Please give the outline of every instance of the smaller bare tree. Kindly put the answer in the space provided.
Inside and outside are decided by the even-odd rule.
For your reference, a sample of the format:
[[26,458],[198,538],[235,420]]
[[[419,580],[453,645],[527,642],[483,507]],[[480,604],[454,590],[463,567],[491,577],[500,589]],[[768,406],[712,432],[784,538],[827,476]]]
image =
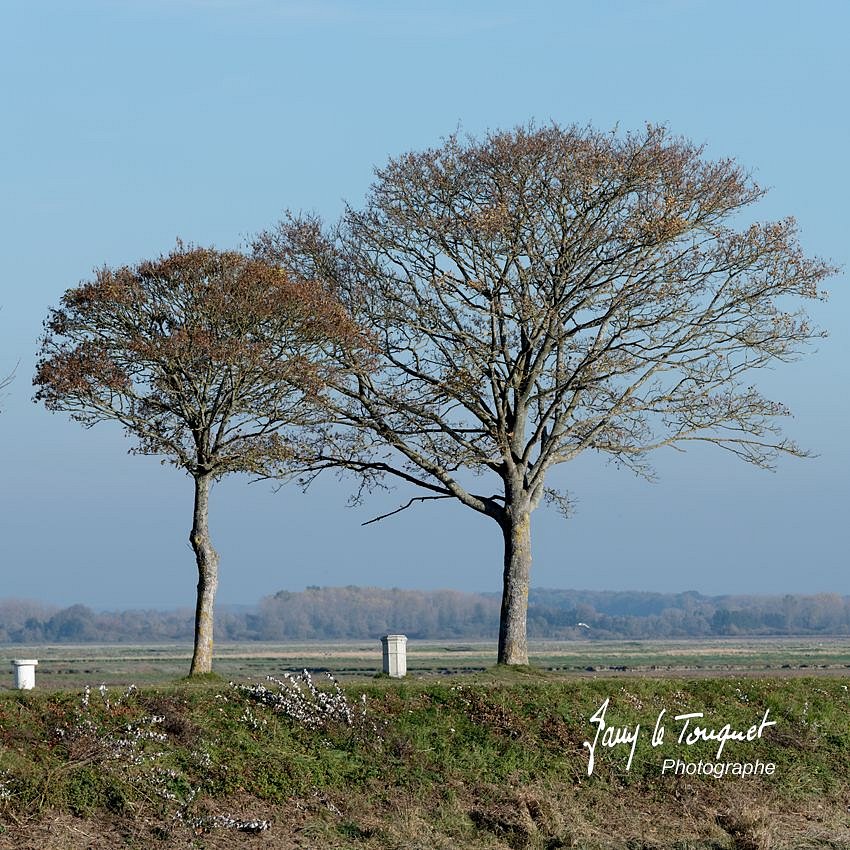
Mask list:
[[190,537],[199,573],[192,675],[211,671],[214,600],[218,582],[219,558],[211,542],[208,524],[209,493],[212,482],[231,472],[259,473],[271,462],[285,465],[298,454],[293,450],[305,427],[318,418],[316,403],[328,375],[327,352],[354,334],[354,328],[337,300],[318,283],[291,280],[285,272],[236,252],[179,245],[171,254],[135,266],[99,270],[94,279],[64,293],[60,307],[49,312],[35,379],[36,398],[53,411],[64,411],[87,427],[104,420],[118,421],[136,442],[131,452],[158,456],[187,472],[194,481],[194,511]]

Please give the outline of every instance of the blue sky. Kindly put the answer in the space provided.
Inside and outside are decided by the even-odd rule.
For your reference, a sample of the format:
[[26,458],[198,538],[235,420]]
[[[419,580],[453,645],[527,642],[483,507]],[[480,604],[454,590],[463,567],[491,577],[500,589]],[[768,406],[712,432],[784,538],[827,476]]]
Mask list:
[[[110,607],[192,605],[196,575],[187,537],[191,519],[191,482],[154,459],[129,456],[121,429],[102,424],[89,431],[30,402],[36,342],[48,307],[100,265],[128,263],[169,250],[177,238],[223,248],[238,246],[289,208],[310,210],[334,220],[346,200],[357,206],[376,167],[391,155],[432,145],[459,126],[473,134],[535,120],[638,129],[649,120],[706,145],[711,157],[734,156],[771,190],[756,212],[761,219],[797,216],[805,250],[848,267],[850,63],[846,49],[850,7],[846,2],[537,2],[524,9],[514,2],[272,2],[268,0],[146,0],[13,2],[3,4],[0,31],[0,375],[19,364],[0,413],[0,596]],[[576,498],[577,511],[569,522],[542,508],[534,515],[534,585],[598,589],[697,590],[710,593],[850,591],[846,518],[850,501],[848,292],[844,273],[829,283],[830,301],[810,311],[831,336],[801,361],[758,376],[759,385],[795,412],[785,431],[819,457],[781,462],[776,474],[757,470],[716,450],[658,454],[659,481],[651,485],[590,456],[560,469],[554,478]],[[359,523],[408,499],[407,490],[378,496],[359,509],[345,507],[354,483],[327,478],[307,494],[229,478],[214,488],[210,529],[221,557],[220,603],[247,603],[282,588],[338,584],[498,590],[501,571],[498,528],[459,505],[429,504],[364,529]]]

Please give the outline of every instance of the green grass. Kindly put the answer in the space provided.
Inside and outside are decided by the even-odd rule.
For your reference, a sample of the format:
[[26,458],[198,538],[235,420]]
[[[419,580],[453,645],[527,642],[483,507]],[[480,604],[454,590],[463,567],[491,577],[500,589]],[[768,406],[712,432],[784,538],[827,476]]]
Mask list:
[[[566,679],[546,670],[493,668],[473,676],[425,680],[364,680],[344,688],[352,706],[365,694],[367,712],[350,726],[337,721],[315,730],[251,700],[222,681],[183,682],[143,689],[123,699],[115,689],[91,691],[87,710],[78,691],[6,693],[0,699],[0,819],[10,843],[48,823],[92,824],[113,843],[80,846],[224,846],[211,818],[271,819],[270,846],[332,847],[706,848],[842,847],[849,841],[850,699],[845,679]],[[713,761],[717,743],[677,744],[674,714],[702,710],[705,726],[746,729],[760,721],[767,708],[776,723],[760,741],[727,743],[722,761],[773,761],[777,773],[756,779],[669,776],[660,774],[664,758]],[[626,772],[627,747],[597,753],[593,776],[587,776],[587,751],[581,744],[596,732],[589,719],[607,697],[609,724],[642,727],[631,768]],[[663,746],[651,746],[652,725],[663,708],[669,729]]]

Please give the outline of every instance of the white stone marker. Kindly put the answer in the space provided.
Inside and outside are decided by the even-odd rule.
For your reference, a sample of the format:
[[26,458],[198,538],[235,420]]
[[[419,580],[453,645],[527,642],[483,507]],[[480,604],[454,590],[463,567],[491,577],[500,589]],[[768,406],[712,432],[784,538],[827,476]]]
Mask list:
[[20,659],[11,661],[14,668],[14,685],[16,689],[33,689],[35,685],[35,668],[38,664],[38,660],[30,659]]
[[391,677],[401,678],[405,676],[407,671],[406,662],[406,646],[407,638],[405,635],[394,634],[381,637],[383,660],[383,672]]

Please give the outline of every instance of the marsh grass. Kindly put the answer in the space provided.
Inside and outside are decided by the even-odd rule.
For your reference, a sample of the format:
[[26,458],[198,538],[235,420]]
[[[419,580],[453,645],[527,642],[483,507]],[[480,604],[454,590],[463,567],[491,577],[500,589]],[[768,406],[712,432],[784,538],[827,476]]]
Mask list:
[[[0,701],[0,847],[24,846],[22,836],[37,836],[46,823],[67,823],[112,843],[76,843],[69,825],[62,847],[223,847],[216,817],[244,823],[270,821],[262,846],[343,847],[617,848],[769,850],[780,848],[849,846],[850,698],[845,681],[839,678],[694,680],[604,679],[566,681],[550,672],[496,669],[479,675],[426,681],[369,680],[342,688],[350,703],[367,709],[353,724],[333,720],[316,729],[249,698],[246,692],[215,680],[141,689],[124,700],[107,700],[94,688],[84,711],[81,692],[6,693]],[[661,775],[664,757],[714,761],[717,742],[678,745],[671,724],[663,746],[651,746],[652,725],[662,708],[668,717],[691,711],[704,711],[706,726],[746,729],[760,720],[767,708],[776,722],[759,741],[727,743],[721,761],[774,761],[776,774],[755,779]],[[589,719],[607,697],[610,724],[642,727],[630,771],[625,771],[626,747],[597,753],[594,774],[588,777],[586,741],[595,731]],[[125,739],[129,728],[144,733],[117,758],[113,742]]]

